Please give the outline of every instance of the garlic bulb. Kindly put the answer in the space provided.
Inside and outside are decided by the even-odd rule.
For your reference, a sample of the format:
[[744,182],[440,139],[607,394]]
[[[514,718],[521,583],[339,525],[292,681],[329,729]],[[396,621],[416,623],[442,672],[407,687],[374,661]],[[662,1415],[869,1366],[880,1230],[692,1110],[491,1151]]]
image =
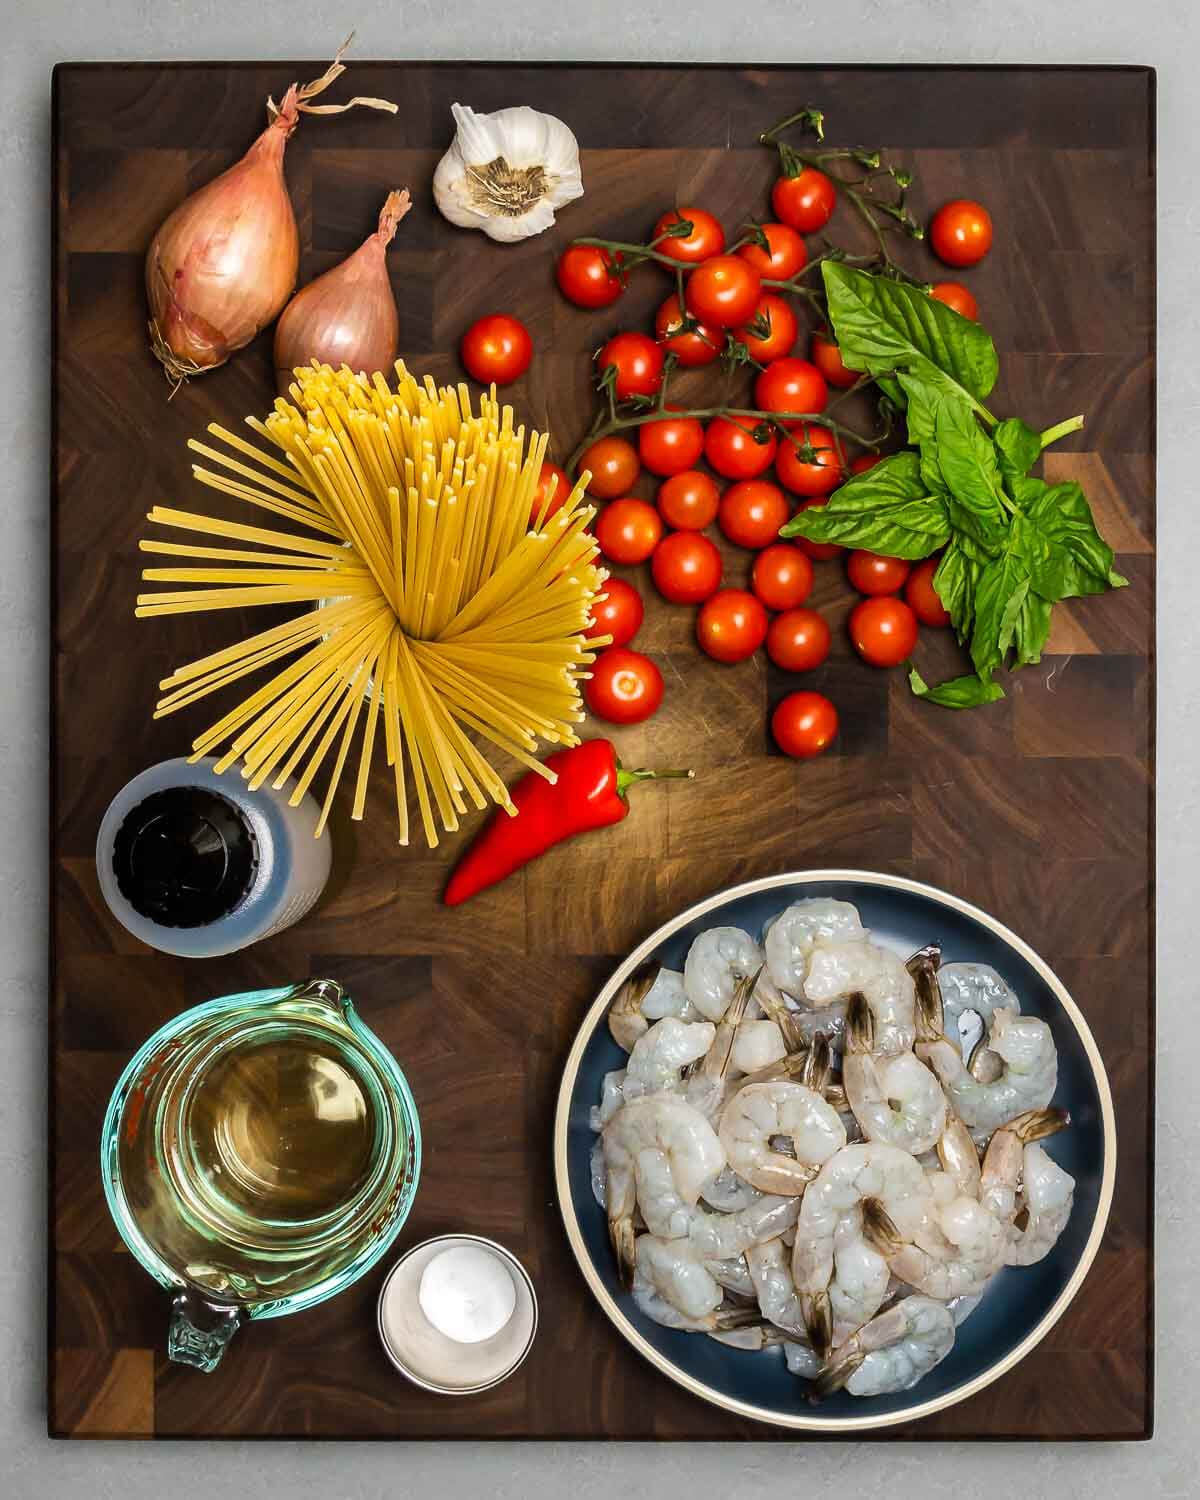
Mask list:
[[578,145],[573,132],[558,118],[521,105],[482,115],[455,102],[451,110],[457,128],[454,141],[438,165],[433,182],[434,197],[440,211],[451,222],[462,227],[479,229],[497,241],[512,242],[540,233],[554,224],[554,210],[583,194]]

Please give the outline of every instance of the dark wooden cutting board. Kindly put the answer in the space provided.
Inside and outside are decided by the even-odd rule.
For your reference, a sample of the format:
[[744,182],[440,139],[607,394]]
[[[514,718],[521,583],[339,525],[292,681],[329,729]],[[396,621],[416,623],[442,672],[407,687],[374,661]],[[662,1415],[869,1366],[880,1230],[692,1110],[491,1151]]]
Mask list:
[[[916,876],[983,905],[1033,944],[1072,989],[1095,1033],[1112,1079],[1120,1147],[1115,1199],[1104,1246],[1071,1309],[1023,1364],[978,1396],[889,1437],[1144,1438],[1152,1425],[1152,851],[1154,428],[1154,79],[1147,69],[779,69],[355,64],[346,84],[399,102],[401,113],[305,120],[286,156],[303,242],[302,281],[330,266],[370,231],[387,188],[409,185],[417,203],[388,257],[402,317],[402,352],[416,371],[458,380],[455,344],[474,317],[503,308],[526,320],[539,351],[529,375],[509,391],[523,420],[550,429],[561,461],[589,418],[588,353],[619,326],[643,326],[665,285],[650,267],[609,313],[583,314],[553,291],[553,257],[574,234],[640,239],[666,206],[701,202],[731,226],[763,214],[773,163],[754,135],[802,104],[823,105],[834,142],[886,145],[915,170],[918,215],[957,195],[979,196],[996,220],[997,248],[968,278],[1002,357],[992,408],[1044,426],[1081,410],[1088,424],[1046,458],[1046,477],[1081,479],[1131,588],[1059,609],[1046,659],[1014,680],[1004,703],[959,716],[913,702],[902,677],[860,665],[841,633],[817,683],[840,707],[844,732],[834,753],[801,765],[769,751],[767,705],[794,685],[757,659],[730,669],[698,655],[689,612],[648,597],[641,644],[663,664],[668,696],[656,719],[615,735],[626,763],[693,764],[697,782],[642,791],[627,824],[556,852],[465,908],[447,912],[437,895],[462,844],[398,850],[380,773],[364,824],[334,819],[335,875],[318,910],[284,935],[228,959],[188,963],[145,950],[110,918],[98,892],[92,845],[106,803],[143,766],[180,753],[213,713],[151,722],[156,683],[170,667],[237,637],[252,621],[202,616],[135,622],[139,539],[151,504],[195,505],[185,440],[215,418],[233,427],[272,398],[268,336],[172,400],[147,348],[140,267],[153,230],[184,195],[236,160],[262,127],[264,98],[321,69],[283,65],[64,66],[55,73],[54,600],[52,1160],[49,1429],[60,1436],[794,1438],[708,1408],[659,1376],[624,1344],[591,1299],[569,1253],[552,1191],[550,1128],[557,1075],[579,1017],[613,963],[664,918],[738,879],[816,865],[858,866]],[[408,1073],[423,1122],[427,1164],[399,1249],[437,1231],[467,1229],[503,1240],[527,1265],[541,1298],[541,1335],[520,1374],[486,1395],[455,1403],[410,1387],[387,1363],[373,1326],[383,1267],[317,1310],[247,1328],[211,1377],[165,1361],[166,1300],[123,1249],[103,1204],[97,1147],[105,1102],[127,1057],[164,1020],[201,999],[317,975],[340,978]],[[508,249],[450,227],[434,211],[428,190],[457,99],[484,110],[526,101],[563,116],[579,134],[587,192],[550,233]],[[838,625],[852,602],[838,564],[821,567],[815,601]],[[948,640],[922,644],[930,677],[952,665]],[[749,555],[723,545],[730,582],[747,576]],[[911,245],[906,263],[934,276],[929,251]]]

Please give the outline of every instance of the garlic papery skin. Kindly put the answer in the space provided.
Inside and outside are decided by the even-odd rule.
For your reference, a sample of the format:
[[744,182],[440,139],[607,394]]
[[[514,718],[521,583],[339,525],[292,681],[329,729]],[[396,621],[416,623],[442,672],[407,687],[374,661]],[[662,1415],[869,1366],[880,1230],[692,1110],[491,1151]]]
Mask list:
[[434,198],[441,213],[459,227],[478,229],[499,242],[519,241],[548,229],[555,221],[554,210],[583,195],[578,143],[572,131],[560,119],[525,106],[506,108],[490,114],[479,114],[456,102],[451,108],[456,127],[455,140],[438,165],[433,182]]

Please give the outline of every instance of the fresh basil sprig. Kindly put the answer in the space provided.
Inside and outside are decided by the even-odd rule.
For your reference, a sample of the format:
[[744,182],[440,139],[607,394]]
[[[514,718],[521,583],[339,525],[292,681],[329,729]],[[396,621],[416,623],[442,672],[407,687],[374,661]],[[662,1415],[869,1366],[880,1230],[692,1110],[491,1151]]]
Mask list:
[[1060,600],[1123,586],[1128,582],[1113,570],[1113,552],[1100,536],[1080,485],[1072,482],[1052,486],[1028,473],[1046,446],[1083,424],[1078,417],[1040,433],[1016,417],[998,421],[983,403],[995,384],[999,362],[988,332],[911,285],[826,260],[822,268],[833,332],[847,366],[886,379],[888,395],[905,409],[911,450],[893,455],[838,488],[825,506],[800,510],[780,533],[913,560],[943,551],[932,582],[976,671],[930,688],[913,668],[909,678],[913,693],[948,708],[970,708],[1005,696],[992,673],[1037,662],[1049,633],[1052,605]]

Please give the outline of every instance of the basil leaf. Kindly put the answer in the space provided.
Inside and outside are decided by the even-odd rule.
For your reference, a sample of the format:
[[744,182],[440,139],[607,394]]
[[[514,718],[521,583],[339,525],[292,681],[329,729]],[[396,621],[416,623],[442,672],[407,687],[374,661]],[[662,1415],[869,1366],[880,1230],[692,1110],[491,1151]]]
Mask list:
[[946,543],[951,532],[942,497],[930,493],[922,480],[918,456],[908,451],[891,456],[836,490],[825,506],[801,510],[780,530],[783,538],[798,535],[812,540],[871,550],[889,556],[913,560],[928,556]]
[[974,610],[974,598],[979,570],[977,563],[970,558],[963,549],[960,538],[955,537],[948,545],[934,573],[933,585],[943,604],[949,613],[960,643],[965,641]]
[[914,695],[927,701],[952,709],[964,709],[1003,699],[1005,695],[999,684],[973,675],[967,675],[945,681],[932,687],[926,684],[914,666],[909,672],[909,684]]
[[1099,593],[1110,587],[1123,587],[1128,582],[1113,570],[1114,553],[1098,534],[1092,513],[1080,486],[1073,481],[1051,486],[1038,479],[1022,478],[1014,484],[1014,496],[1023,511],[1024,525],[1014,525],[1014,544],[1023,554],[1036,592],[1050,601]]
[[1041,653],[1049,634],[1052,606],[1051,602],[1041,597],[1030,589],[1024,597],[1016,621],[1015,639],[1016,653],[1014,668],[1037,663],[1041,660]]
[[1006,488],[1010,490],[1013,482],[1027,474],[1041,454],[1041,439],[1039,434],[1018,418],[1010,418],[998,424],[992,434],[1001,476]]
[[1031,584],[1023,559],[1007,546],[1002,554],[990,562],[980,573],[975,592],[975,617],[970,644],[970,653],[978,675],[985,677],[1001,663],[1015,636],[1017,617]]
[[949,496],[945,506],[955,529],[967,533],[988,553],[995,554],[1003,543],[1007,528],[1007,516],[999,498],[1000,476],[994,447],[980,428],[972,412],[956,402],[944,401],[938,405],[935,422],[935,447],[923,443],[923,464],[936,463]]
[[908,441],[916,447],[934,443],[937,411],[946,395],[919,374],[901,373],[894,378],[904,395]]

